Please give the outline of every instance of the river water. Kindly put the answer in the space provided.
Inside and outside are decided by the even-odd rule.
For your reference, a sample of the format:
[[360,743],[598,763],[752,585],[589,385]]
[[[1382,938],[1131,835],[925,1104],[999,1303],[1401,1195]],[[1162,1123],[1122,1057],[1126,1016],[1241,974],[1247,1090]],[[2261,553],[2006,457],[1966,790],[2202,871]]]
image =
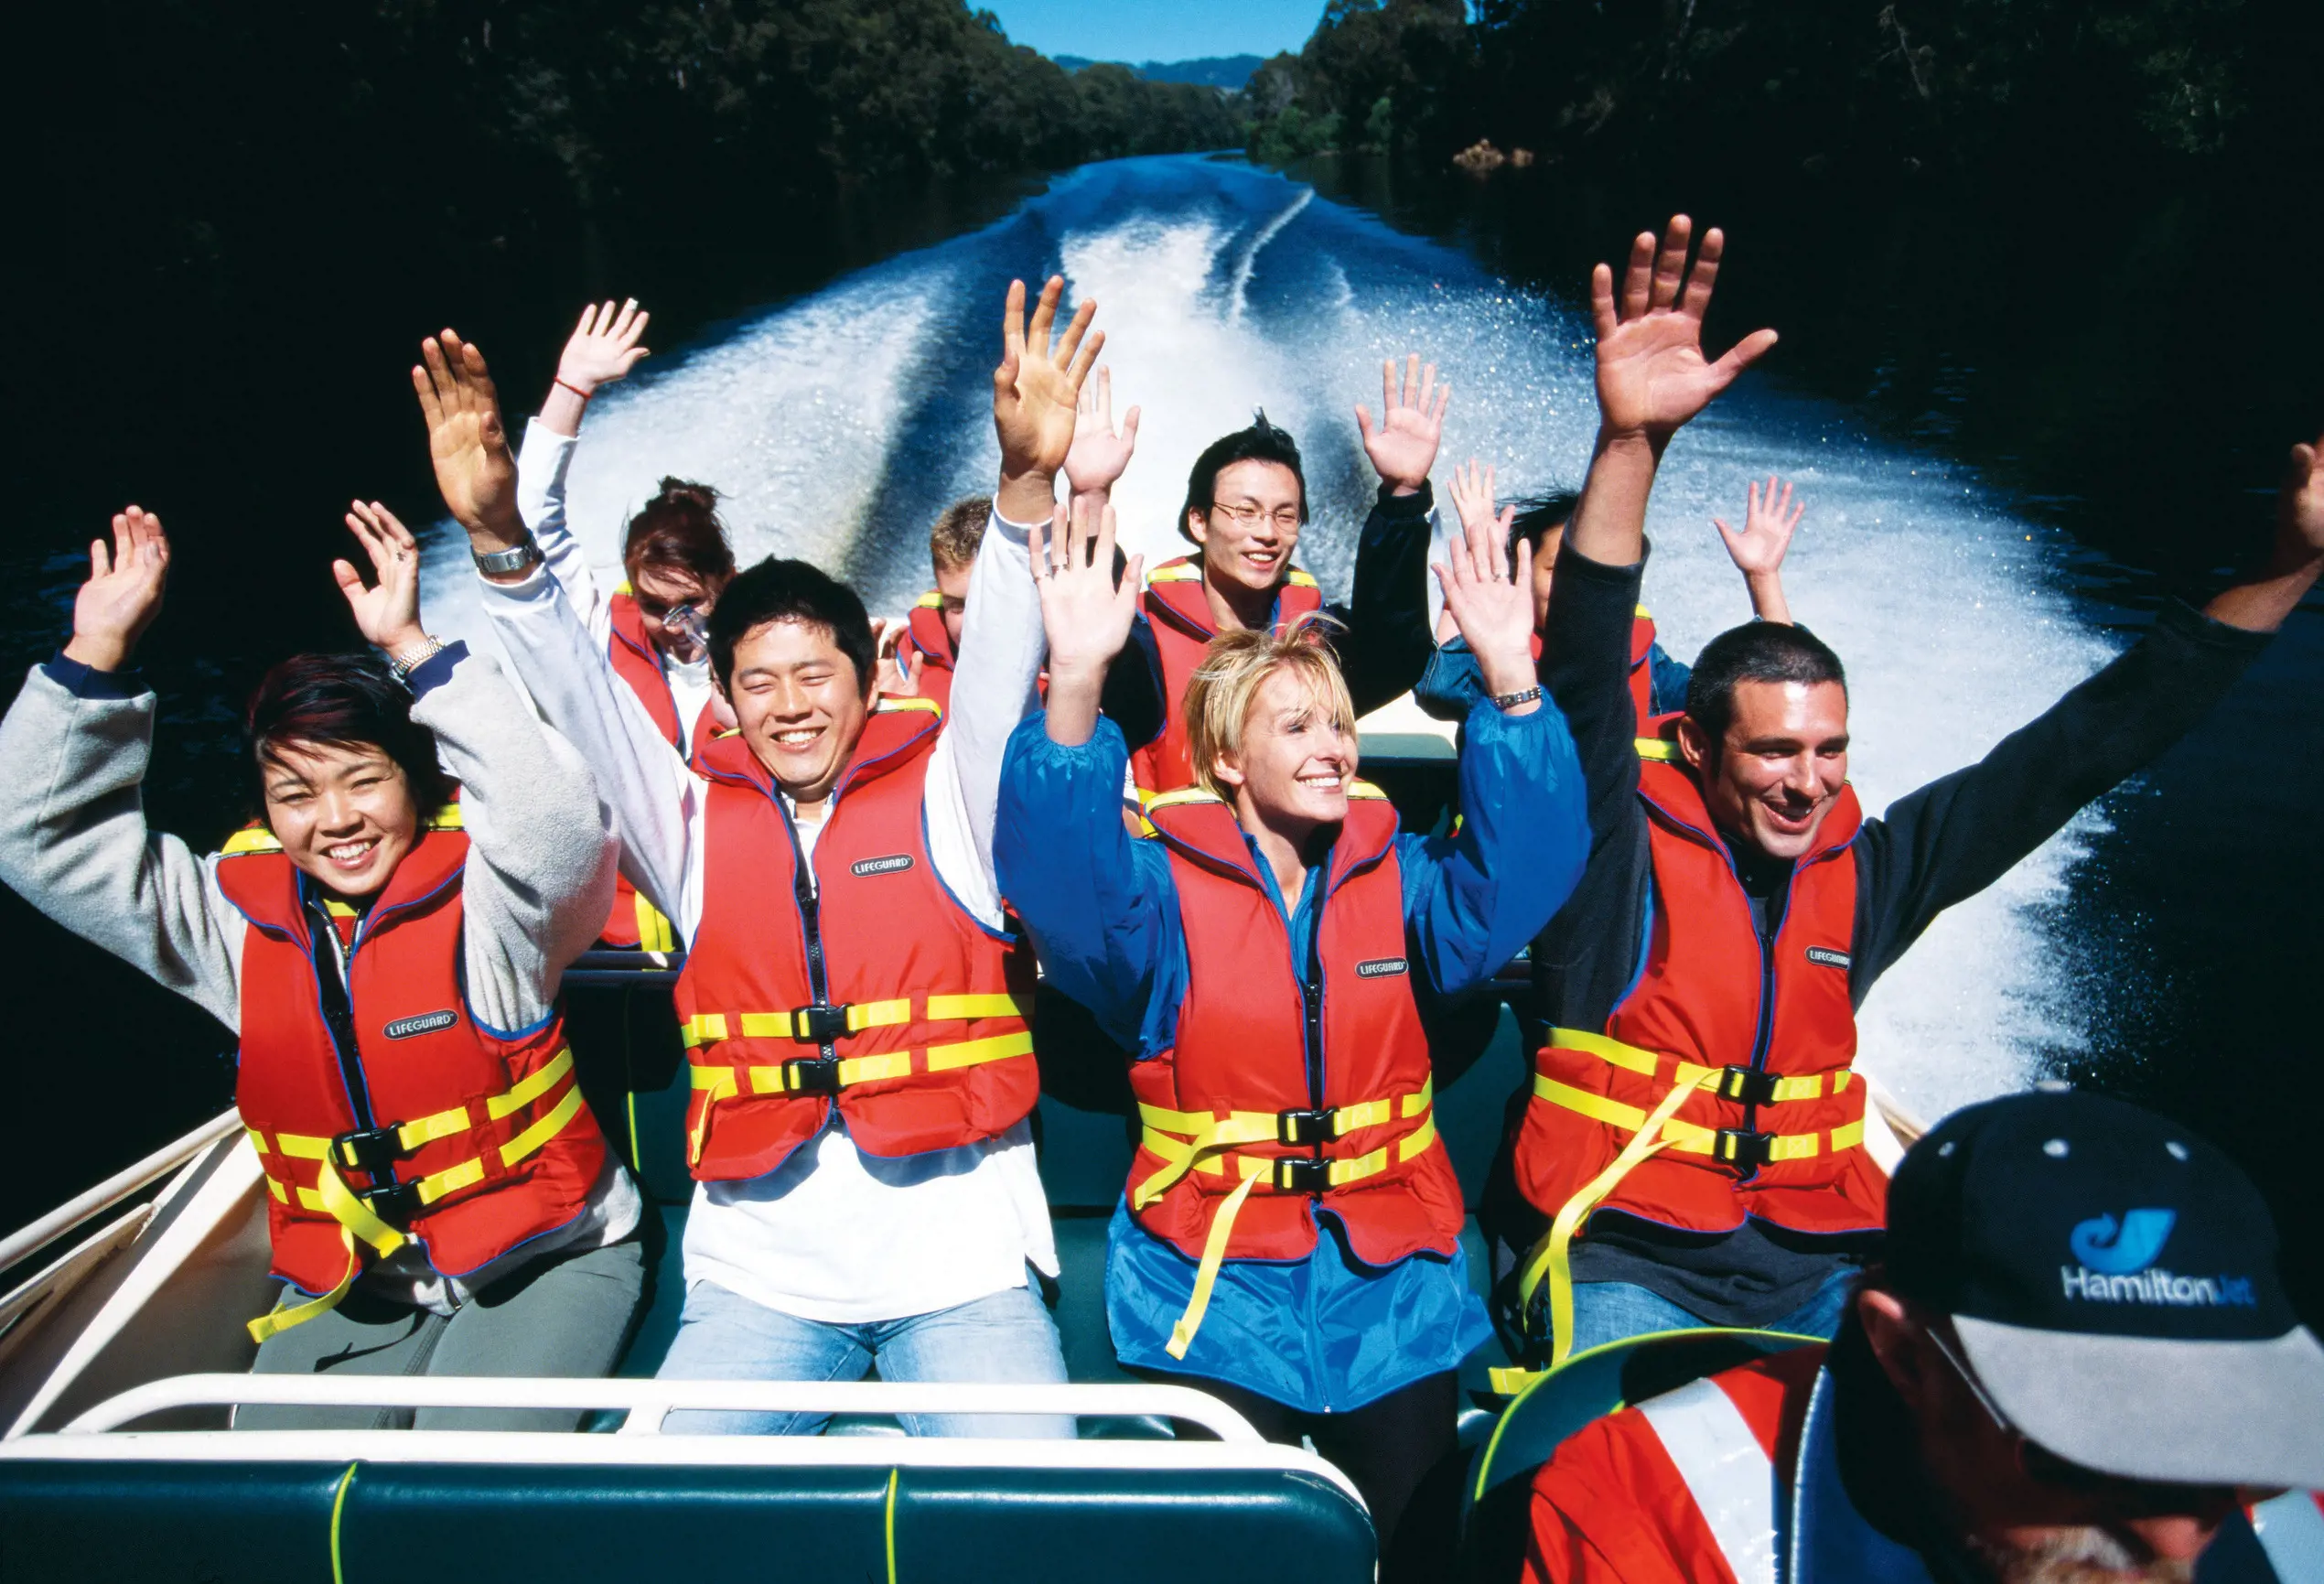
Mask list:
[[[1143,405],[1139,455],[1116,494],[1126,544],[1156,561],[1182,548],[1172,525],[1195,452],[1260,406],[1302,441],[1316,512],[1300,556],[1334,596],[1344,594],[1371,484],[1350,409],[1378,400],[1380,359],[1420,350],[1455,386],[1437,477],[1471,454],[1498,464],[1505,494],[1579,481],[1594,423],[1587,326],[1569,297],[1512,286],[1476,261],[1490,249],[1412,234],[1301,183],[1231,161],[1186,157],[1119,162],[1071,172],[989,227],[881,262],[659,355],[594,404],[572,474],[573,522],[596,562],[611,565],[625,517],[666,472],[716,484],[741,555],[801,555],[853,580],[876,610],[899,611],[926,583],[925,528],[950,499],[990,488],[997,458],[987,404],[1006,282],[1064,273],[1073,296],[1099,299],[1118,405]],[[2311,607],[2216,718],[2147,775],[2087,814],[1985,894],[1949,912],[1875,992],[1863,1013],[1864,1063],[1924,1116],[2060,1072],[2164,1105],[2220,1138],[2264,1176],[2290,1229],[2324,1212],[2286,1095],[2315,1046],[2296,990],[2313,971],[2323,867],[2313,814],[2324,744],[2324,628]],[[1648,598],[1669,649],[1684,658],[1748,609],[1707,518],[1741,513],[1746,480],[1780,471],[1808,503],[1785,576],[1795,611],[1846,658],[1853,684],[1856,783],[1868,811],[1974,758],[2134,639],[2160,597],[2152,578],[2093,547],[2109,540],[2065,502],[1998,481],[1993,458],[1948,450],[1943,427],[1904,434],[1825,387],[1786,380],[1780,357],[1733,390],[1673,447],[1653,502]],[[435,630],[479,635],[471,577],[441,524],[434,533],[426,598]],[[173,701],[167,729],[196,734],[193,777],[224,775],[231,717],[195,680]],[[156,1036],[189,1040],[144,991],[91,966],[18,909],[5,920],[92,982],[79,993],[143,1009]],[[25,629],[60,620],[75,575],[52,556],[15,592]],[[223,1091],[222,1064],[149,1102],[189,1124]],[[8,1209],[27,1208],[74,1184],[18,1169],[0,1182]],[[2265,510],[2243,498],[2216,533],[2223,563]],[[49,1045],[70,1038],[70,1013],[34,1019]],[[74,1081],[44,1062],[44,1094],[66,1104]],[[2316,1239],[2286,1236],[2312,1281]]]

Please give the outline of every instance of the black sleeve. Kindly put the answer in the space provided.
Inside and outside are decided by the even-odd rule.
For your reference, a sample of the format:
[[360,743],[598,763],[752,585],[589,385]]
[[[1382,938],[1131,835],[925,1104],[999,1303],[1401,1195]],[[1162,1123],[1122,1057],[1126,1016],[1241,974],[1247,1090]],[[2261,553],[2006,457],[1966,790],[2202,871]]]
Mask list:
[[1631,626],[1644,566],[1609,567],[1580,556],[1568,545],[1561,550],[1552,590],[1548,635],[1540,669],[1541,681],[1571,727],[1578,750],[1587,800],[1590,850],[1581,881],[1534,946],[1533,960],[1543,1017],[1553,1024],[1598,1029],[1635,972],[1641,924],[1651,873],[1644,812],[1636,792],[1639,774],[1629,670]]
[[1338,647],[1354,706],[1360,717],[1404,694],[1417,683],[1434,651],[1428,609],[1429,516],[1434,507],[1433,488],[1425,480],[1418,492],[1396,497],[1384,483],[1359,538],[1350,606],[1332,612],[1346,627]]
[[1899,799],[1880,820],[1867,821],[1855,843],[1859,889],[1851,970],[1852,989],[1859,1004],[1877,978],[1918,939],[1941,911],[1984,889],[2062,826],[2076,812],[2162,754],[2216,705],[2265,646],[2270,636],[2221,624],[2176,601],[2164,609],[2147,636],[2029,724],[2004,739],[1983,760]]
[[1161,735],[1167,719],[1162,684],[1163,671],[1150,622],[1143,611],[1135,618],[1129,640],[1108,670],[1101,694],[1101,713],[1114,721],[1132,750],[1146,746]]

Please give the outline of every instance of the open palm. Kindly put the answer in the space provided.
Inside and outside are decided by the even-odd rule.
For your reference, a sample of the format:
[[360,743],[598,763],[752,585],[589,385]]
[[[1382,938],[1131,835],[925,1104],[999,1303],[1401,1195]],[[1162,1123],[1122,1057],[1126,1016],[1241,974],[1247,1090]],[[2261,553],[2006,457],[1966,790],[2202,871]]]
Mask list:
[[352,501],[344,522],[364,548],[378,582],[369,587],[349,560],[337,558],[332,565],[334,576],[349,604],[357,627],[367,641],[393,656],[425,636],[419,620],[419,555],[414,539],[403,524],[381,502]]
[[557,378],[585,397],[603,385],[622,380],[650,351],[639,344],[650,320],[650,314],[640,309],[634,298],[618,306],[611,300],[585,308],[560,357]]
[[2312,551],[2324,553],[2324,461],[2319,461],[2319,453],[2324,453],[2324,436],[2315,445],[2297,444],[2291,453],[2290,468],[2280,500],[2284,525]]
[[1135,616],[1144,557],[1131,556],[1118,582],[1114,575],[1115,516],[1110,504],[1092,511],[1087,500],[1075,501],[1070,512],[1065,502],[1055,505],[1048,534],[1036,523],[1029,535],[1029,557],[1036,579],[1053,675],[1084,676],[1102,671],[1125,645]]
[[522,534],[516,506],[516,468],[502,422],[495,388],[481,351],[449,329],[422,342],[424,366],[414,366],[411,376],[428,428],[432,465],[447,508],[471,533],[483,533],[512,540]]
[[1736,566],[1747,576],[1773,574],[1781,568],[1792,534],[1805,508],[1803,503],[1794,504],[1792,485],[1782,482],[1779,497],[1777,476],[1770,475],[1763,492],[1757,481],[1749,485],[1745,529],[1739,534],[1722,519],[1712,519]]
[[1024,283],[1012,281],[1004,315],[1004,359],[994,373],[994,410],[1005,476],[1053,478],[1064,465],[1074,438],[1078,399],[1081,385],[1103,346],[1104,334],[1089,330],[1097,305],[1083,300],[1053,349],[1050,342],[1063,286],[1062,276],[1052,276],[1046,284],[1028,322],[1026,318]]
[[1126,412],[1117,432],[1113,415],[1110,368],[1099,368],[1094,381],[1084,381],[1079,393],[1074,433],[1063,466],[1072,490],[1079,495],[1108,490],[1125,470],[1134,453],[1141,410],[1134,405]]
[[170,552],[160,518],[133,504],[113,517],[111,546],[102,538],[90,545],[91,573],[75,599],[72,636],[66,647],[67,656],[101,672],[120,671],[161,608]]
[[1375,428],[1368,408],[1360,404],[1356,410],[1363,447],[1378,475],[1386,482],[1414,491],[1428,479],[1441,439],[1443,421],[1450,393],[1449,383],[1438,386],[1434,363],[1423,367],[1418,353],[1409,354],[1400,390],[1393,360],[1383,361],[1383,417]]
[[1600,264],[1593,275],[1592,296],[1597,334],[1597,386],[1602,424],[1609,432],[1641,434],[1662,440],[1695,415],[1777,340],[1773,329],[1756,330],[1715,362],[1704,355],[1701,332],[1723,253],[1723,233],[1715,227],[1706,232],[1691,272],[1686,265],[1692,221],[1681,215],[1673,219],[1658,249],[1652,232],[1642,232],[1633,241],[1619,308],[1609,267]]

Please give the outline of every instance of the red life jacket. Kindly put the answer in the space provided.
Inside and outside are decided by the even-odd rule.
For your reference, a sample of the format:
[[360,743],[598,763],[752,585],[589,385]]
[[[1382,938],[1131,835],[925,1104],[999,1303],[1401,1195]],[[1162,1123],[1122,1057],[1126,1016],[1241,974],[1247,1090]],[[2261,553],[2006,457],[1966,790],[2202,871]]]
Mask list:
[[1748,1215],[1804,1234],[1877,1230],[1884,1222],[1886,1180],[1863,1147],[1866,1089],[1850,1069],[1857,1037],[1848,986],[1856,880],[1850,846],[1863,817],[1852,789],[1845,789],[1792,874],[1778,935],[1763,949],[1749,905],[1695,781],[1661,739],[1641,739],[1640,796],[1646,802],[1652,874],[1651,933],[1640,977],[1600,1030],[1550,1029],[1514,1151],[1515,1179],[1529,1201],[1554,1223],[1520,1277],[1524,1298],[1548,1276],[1557,1348],[1566,1346],[1565,1245],[1597,1208],[1611,1208],[1689,1232],[1731,1232]]
[[[1339,1216],[1355,1255],[1371,1266],[1389,1266],[1424,1249],[1449,1256],[1465,1223],[1462,1191],[1433,1124],[1430,1052],[1412,992],[1393,808],[1377,789],[1359,781],[1323,878],[1328,888],[1314,939],[1314,996],[1305,995],[1284,919],[1255,872],[1240,826],[1228,806],[1210,792],[1189,789],[1157,799],[1148,814],[1168,851],[1190,969],[1173,1047],[1133,1065],[1130,1077],[1145,1128],[1128,1183],[1130,1208],[1141,1225],[1200,1263],[1193,1301],[1168,1350],[1183,1357],[1222,1259],[1301,1259],[1315,1248],[1318,1208]],[[1321,1089],[1309,1086],[1311,1049]]]
[[[1217,629],[1201,585],[1202,565],[1197,557],[1178,557],[1151,570],[1140,607],[1148,619],[1161,662],[1166,720],[1161,735],[1131,756],[1137,787],[1147,792],[1169,792],[1195,783],[1183,704],[1186,689]],[[1298,617],[1322,609],[1321,594],[1312,576],[1295,568],[1278,588],[1274,620],[1277,631],[1286,629]]]
[[[695,754],[721,729],[712,706],[704,706],[690,734],[682,739],[676,702],[659,657],[644,630],[639,609],[627,583],[622,584],[609,600],[612,620],[608,652],[614,671],[643,704],[665,740],[674,749],[690,745]],[[671,952],[679,946],[671,922],[637,891],[626,877],[617,875],[615,897],[598,943],[614,949]]]
[[[1533,1537],[1522,1579],[1525,1584],[1634,1584],[1638,1580],[1684,1579],[1698,1584],[1759,1584],[1800,1573],[1829,1573],[1786,1547],[1813,1546],[1817,1536],[1794,1532],[1795,1496],[1803,1475],[1809,1412],[1829,1350],[1803,1346],[1694,1382],[1593,1421],[1565,1439],[1533,1478],[1530,1508]],[[2286,1584],[2316,1577],[2314,1559],[2324,1542],[2324,1498],[2296,1489],[2243,1511],[2276,1579]]]
[[932,591],[922,595],[909,613],[904,635],[898,640],[896,652],[897,664],[906,676],[915,654],[922,661],[919,696],[932,699],[949,714],[949,698],[957,658],[944,623],[941,594]]
[[797,837],[775,784],[739,736],[716,738],[706,752],[703,917],[673,994],[694,1083],[688,1126],[692,1174],[703,1180],[750,1179],[770,1171],[823,1127],[835,1101],[855,1145],[870,1155],[898,1158],[997,1137],[1031,1112],[1039,1090],[1028,1025],[1036,972],[1030,943],[989,932],[953,899],[936,872],[923,838],[924,781],[942,714],[926,698],[878,698],[814,843],[812,886],[797,869]]
[[1630,647],[1629,680],[1637,720],[1641,724],[1641,736],[1646,735],[1643,727],[1654,717],[1651,658],[1656,637],[1656,627],[1647,609],[1641,604],[1635,607]]
[[558,1014],[533,1029],[502,1036],[479,1025],[462,992],[462,879],[468,846],[455,806],[436,815],[360,921],[344,957],[354,1051],[342,1051],[320,1006],[314,943],[294,867],[270,832],[253,826],[231,839],[215,871],[221,892],[248,920],[242,963],[237,1103],[268,1180],[274,1274],[326,1300],[253,1323],[262,1338],[336,1304],[366,1258],[416,1240],[435,1270],[457,1277],[579,1215],[605,1165],[606,1145],[579,1090]]

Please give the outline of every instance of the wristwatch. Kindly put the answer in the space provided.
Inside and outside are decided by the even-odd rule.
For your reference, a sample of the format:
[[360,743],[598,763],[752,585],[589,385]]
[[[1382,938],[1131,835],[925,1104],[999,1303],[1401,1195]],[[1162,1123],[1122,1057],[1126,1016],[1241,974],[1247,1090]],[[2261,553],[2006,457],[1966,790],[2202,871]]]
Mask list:
[[447,646],[443,641],[431,636],[402,655],[392,654],[387,657],[390,669],[397,682],[407,686],[413,672],[444,651]]
[[472,551],[472,557],[479,570],[487,575],[504,576],[523,571],[543,561],[543,556],[529,529],[519,545],[507,550],[487,553]]
[[1509,694],[1490,695],[1490,702],[1504,712],[1517,708],[1540,699],[1543,695],[1543,688],[1537,684],[1530,688]]

